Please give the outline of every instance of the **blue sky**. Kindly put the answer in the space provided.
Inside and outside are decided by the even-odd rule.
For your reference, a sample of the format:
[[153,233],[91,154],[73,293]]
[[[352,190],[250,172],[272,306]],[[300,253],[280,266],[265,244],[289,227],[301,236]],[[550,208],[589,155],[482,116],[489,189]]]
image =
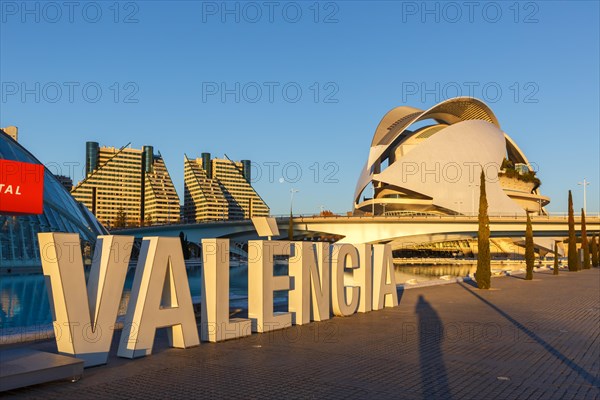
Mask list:
[[276,215],[289,212],[291,187],[299,190],[294,199],[295,212],[317,213],[321,206],[340,213],[351,209],[354,188],[376,126],[386,111],[403,104],[425,109],[455,94],[473,95],[489,103],[504,129],[539,168],[543,194],[551,197],[550,211],[566,211],[567,189],[573,189],[576,208],[582,207],[583,195],[576,182],[588,179],[587,212],[599,211],[599,87],[599,7],[596,1],[490,2],[200,2],[78,2],[71,9],[62,2],[1,2],[0,42],[0,126],[17,125],[22,143],[46,165],[81,180],[87,139],[118,147],[130,142],[136,149],[148,143],[162,153],[178,191],[183,196],[183,154],[193,157],[207,151],[214,155],[254,161],[255,186]]

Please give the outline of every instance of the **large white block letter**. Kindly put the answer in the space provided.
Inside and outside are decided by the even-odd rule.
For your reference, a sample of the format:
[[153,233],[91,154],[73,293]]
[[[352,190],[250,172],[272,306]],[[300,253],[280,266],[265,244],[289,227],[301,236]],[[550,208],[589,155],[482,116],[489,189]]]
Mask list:
[[349,244],[336,244],[332,246],[331,265],[331,281],[332,289],[331,296],[333,313],[337,316],[348,316],[353,314],[358,310],[360,292],[359,287],[354,285],[352,269],[359,267],[359,255],[357,249],[353,246]]
[[292,311],[293,324],[305,324],[311,321],[322,321],[330,318],[330,282],[329,247],[327,243],[294,242],[294,255],[289,258],[289,274],[293,280],[293,288],[289,293],[289,311]]
[[390,245],[373,245],[374,256],[373,265],[373,309],[378,310],[387,307],[394,307],[398,305],[398,299],[392,253]]
[[360,244],[356,246],[359,253],[359,267],[354,269],[353,270],[353,279],[360,289],[360,300],[357,312],[364,313],[372,310],[372,294],[373,280],[372,276],[373,272],[372,267],[372,244]]
[[251,335],[251,320],[241,318],[229,319],[229,239],[202,239],[203,261],[201,299],[202,309],[201,332],[201,340],[215,342]]
[[249,241],[248,246],[248,315],[252,322],[252,332],[266,332],[291,326],[292,322],[291,312],[273,312],[273,292],[279,290],[290,290],[290,276],[273,276],[273,255],[290,255],[290,241]]
[[86,294],[86,285],[79,236],[78,234],[56,233],[38,233],[42,264],[53,312],[55,335],[59,353],[73,355],[84,360],[84,367],[106,364],[111,343],[134,238],[129,236],[98,236]]
[[118,353],[120,357],[134,358],[151,354],[156,330],[158,328],[169,327],[169,342],[172,347],[185,348],[199,345],[198,329],[196,323],[181,245],[180,239],[175,237],[150,237],[143,239],[142,246],[136,270],[128,308],[121,337]]

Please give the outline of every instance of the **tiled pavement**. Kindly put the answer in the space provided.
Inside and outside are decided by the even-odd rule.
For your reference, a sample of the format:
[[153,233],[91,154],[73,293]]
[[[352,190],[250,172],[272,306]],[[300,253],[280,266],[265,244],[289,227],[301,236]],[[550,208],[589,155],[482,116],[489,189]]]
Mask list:
[[[492,399],[600,399],[600,269],[594,269],[575,273],[563,272],[557,277],[545,272],[536,273],[532,282],[516,277],[494,278],[492,291],[481,291],[467,283],[412,289],[403,292],[397,308],[339,318],[266,334],[255,334],[248,338],[213,344],[203,343],[198,347],[184,350],[167,348],[164,333],[159,335],[153,356],[132,360],[116,358],[114,345],[108,365],[86,369],[83,378],[76,383],[59,382],[3,393],[14,397],[98,399],[109,398],[267,398],[321,398]],[[55,351],[53,341],[31,345],[39,349]]]

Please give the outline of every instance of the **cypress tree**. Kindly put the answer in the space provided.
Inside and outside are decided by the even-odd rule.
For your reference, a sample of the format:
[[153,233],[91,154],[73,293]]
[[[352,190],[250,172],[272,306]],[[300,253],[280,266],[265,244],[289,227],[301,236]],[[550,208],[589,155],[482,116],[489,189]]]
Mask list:
[[599,236],[596,240],[596,247],[597,253],[596,251],[598,261],[598,265],[596,266],[600,267],[600,238]]
[[553,275],[558,275],[559,273],[559,269],[558,250],[558,241],[555,241],[554,248],[554,264]]
[[485,175],[482,169],[480,177],[480,194],[479,209],[478,252],[477,267],[475,277],[478,288],[483,289],[489,289],[491,286],[491,270],[490,247],[490,243],[489,239],[490,235],[489,218],[487,211],[488,207],[485,185]]
[[595,235],[593,235],[592,238],[590,251],[592,256],[592,263],[593,267],[599,267],[600,256],[599,253],[599,247],[597,241],[597,239]]
[[586,223],[585,216],[585,212],[582,208],[581,213],[581,245],[583,252],[583,256],[582,269],[591,269],[590,262],[590,256],[589,245],[587,237]]
[[578,271],[578,258],[576,241],[575,228],[572,193],[569,189],[568,200],[568,228],[569,232],[568,247],[568,267],[570,272]]
[[596,252],[598,261],[597,266],[600,267],[600,237],[596,237]]
[[530,216],[527,213],[527,220],[525,240],[525,250],[526,272],[525,280],[533,280],[533,271],[535,260],[534,245],[533,238],[533,234]]

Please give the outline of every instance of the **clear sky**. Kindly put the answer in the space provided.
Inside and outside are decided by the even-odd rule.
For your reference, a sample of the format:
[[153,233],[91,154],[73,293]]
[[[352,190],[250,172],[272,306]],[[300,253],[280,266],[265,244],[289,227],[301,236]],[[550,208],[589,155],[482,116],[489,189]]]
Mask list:
[[551,197],[550,211],[566,211],[567,189],[573,189],[576,209],[582,207],[583,191],[577,182],[588,179],[587,212],[599,212],[599,90],[599,7],[597,1],[473,2],[380,2],[372,1],[304,2],[157,2],[15,2],[2,0],[1,4],[0,53],[0,126],[18,125],[21,143],[50,168],[78,180],[82,178],[86,140],[117,147],[130,143],[137,148],[148,143],[163,155],[179,195],[183,197],[183,154],[194,157],[208,151],[217,156],[253,160],[254,185],[276,215],[289,212],[291,187],[299,190],[294,199],[295,212],[314,213],[322,207],[340,213],[351,209],[354,188],[376,126],[387,111],[402,104],[425,109],[446,98],[461,94],[481,98],[493,109],[501,125],[539,169],[543,193]]

